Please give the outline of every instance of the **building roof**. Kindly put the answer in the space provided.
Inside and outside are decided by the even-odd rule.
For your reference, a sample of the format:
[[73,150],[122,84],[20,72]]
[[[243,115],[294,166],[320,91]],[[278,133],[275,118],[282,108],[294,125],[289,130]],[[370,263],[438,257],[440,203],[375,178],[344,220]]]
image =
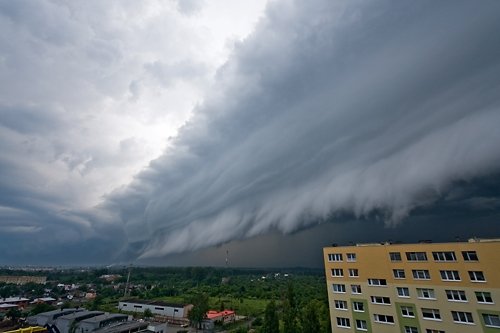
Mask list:
[[10,308],[14,308],[19,306],[15,304],[3,303],[4,304],[0,304],[0,309]]
[[37,315],[40,316],[52,316],[56,314],[63,313],[67,313],[67,314],[80,311],[84,311],[86,309],[80,308],[65,308],[63,309],[58,309],[50,311],[44,312]]
[[206,314],[206,316],[208,319],[212,319],[221,317],[225,317],[230,315],[234,315],[235,313],[235,312],[231,310],[217,311],[213,310],[209,310]]
[[145,300],[135,299],[131,299],[127,300],[123,300],[119,302],[131,303],[148,305],[152,305],[169,307],[184,308],[187,304],[158,301]]
[[41,297],[43,298],[38,298],[34,299],[31,303],[30,301],[31,304],[39,302],[50,302],[55,301],[57,300],[51,297]]
[[88,316],[92,316],[92,315],[96,316],[104,314],[104,312],[100,311],[89,311],[86,310],[82,311],[76,312],[59,317],[58,319],[66,319],[68,320],[77,319]]
[[149,324],[148,322],[129,321],[131,322],[124,322],[118,323],[115,325],[113,325],[101,328],[97,330],[93,331],[93,333],[116,333],[133,331],[147,328]]
[[398,241],[396,242],[388,241],[368,243],[360,243],[345,245],[340,245],[334,244],[331,246],[324,247],[326,248],[349,247],[361,247],[384,246],[419,245],[428,246],[431,244],[435,245],[442,244],[458,244],[463,243],[461,244],[474,243],[489,243],[500,242],[500,238],[493,238],[489,239],[481,238],[471,238],[466,241],[459,241],[441,242],[433,243],[432,240],[421,240],[417,242],[409,243],[403,243]]
[[99,322],[114,318],[128,318],[128,315],[123,314],[109,313],[104,313],[104,314],[82,320],[81,322],[85,322],[90,323]]
[[9,297],[5,298],[0,298],[0,303],[11,303],[22,302],[29,301],[29,299],[21,297]]

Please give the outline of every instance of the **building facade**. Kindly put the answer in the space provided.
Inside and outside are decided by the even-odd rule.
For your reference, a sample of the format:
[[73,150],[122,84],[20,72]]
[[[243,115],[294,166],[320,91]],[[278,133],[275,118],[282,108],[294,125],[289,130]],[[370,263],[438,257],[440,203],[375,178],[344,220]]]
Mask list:
[[402,244],[360,244],[353,246],[331,247],[324,248],[324,258],[331,320],[332,332],[437,333],[500,333],[500,240],[471,239],[467,242]]
[[134,299],[130,300],[119,301],[118,308],[123,311],[144,313],[148,308],[156,318],[163,318],[164,320],[172,323],[181,324],[188,322],[187,316],[189,312],[193,306],[192,304],[185,304],[171,303],[159,301],[151,301],[145,300]]

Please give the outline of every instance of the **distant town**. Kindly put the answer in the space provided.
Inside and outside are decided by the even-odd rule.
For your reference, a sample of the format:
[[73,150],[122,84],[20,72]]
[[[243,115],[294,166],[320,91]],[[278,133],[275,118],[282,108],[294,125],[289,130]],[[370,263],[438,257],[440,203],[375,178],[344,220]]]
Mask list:
[[[177,268],[142,267],[95,268],[7,267],[0,269],[0,332],[27,333],[37,332],[58,333],[119,333],[142,332],[168,333],[205,332],[267,332],[271,326],[268,321],[272,320],[283,329],[288,329],[286,322],[292,317],[297,328],[310,324],[318,328],[318,332],[330,332],[330,320],[324,274],[324,270],[306,269],[272,270],[199,267]],[[270,307],[274,314],[274,319],[269,317]]]

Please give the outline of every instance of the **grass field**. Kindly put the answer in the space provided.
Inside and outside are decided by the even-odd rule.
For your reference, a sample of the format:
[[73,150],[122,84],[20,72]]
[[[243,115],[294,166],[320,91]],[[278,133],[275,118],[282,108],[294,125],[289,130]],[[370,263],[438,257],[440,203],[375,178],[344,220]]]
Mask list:
[[[238,315],[248,316],[255,317],[263,313],[267,304],[268,304],[269,300],[263,299],[259,299],[243,298],[239,299],[233,298],[209,297],[209,303],[210,309],[216,310],[220,310],[222,302],[225,309],[231,309],[235,310]],[[184,303],[186,298],[178,296],[176,297],[162,297],[158,299],[166,302],[179,303]]]

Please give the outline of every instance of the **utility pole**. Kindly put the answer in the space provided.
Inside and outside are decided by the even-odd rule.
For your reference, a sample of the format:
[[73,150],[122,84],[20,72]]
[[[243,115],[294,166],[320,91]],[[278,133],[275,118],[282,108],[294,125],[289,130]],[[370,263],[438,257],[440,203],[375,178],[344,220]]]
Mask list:
[[124,298],[125,296],[126,298],[129,290],[129,285],[130,277],[131,273],[132,265],[131,263],[129,266],[127,278],[124,294]]

